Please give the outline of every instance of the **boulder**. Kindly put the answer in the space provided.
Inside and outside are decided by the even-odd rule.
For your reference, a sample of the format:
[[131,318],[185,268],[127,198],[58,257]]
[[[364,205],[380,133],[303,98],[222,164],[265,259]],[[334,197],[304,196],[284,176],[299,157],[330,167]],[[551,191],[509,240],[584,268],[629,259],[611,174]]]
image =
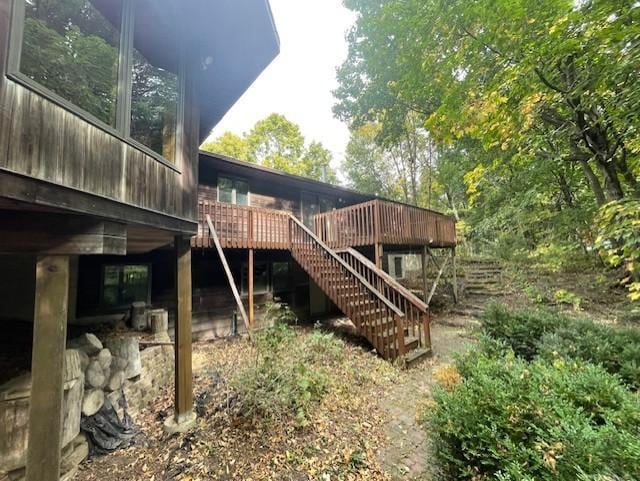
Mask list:
[[139,376],[141,373],[141,365],[139,345],[138,339],[130,337],[110,337],[106,343],[108,348],[114,357],[120,359],[115,365],[118,370],[122,368],[124,370],[125,378],[130,379]]
[[162,341],[169,341],[168,330],[168,314],[167,310],[163,309],[157,309],[149,311],[148,316],[152,334],[155,340]]
[[116,391],[120,389],[125,379],[124,371],[114,371],[111,375],[109,380],[105,388],[108,391]]
[[120,391],[115,391],[108,394],[107,397],[110,403],[118,416],[118,417],[121,422],[124,421],[124,417],[125,411],[121,404],[121,400],[123,395],[122,391],[118,390]]
[[76,352],[78,352],[80,359],[80,366],[82,371],[85,372],[89,364],[90,360],[89,356],[82,350],[76,350]]
[[107,380],[104,371],[101,366],[99,361],[96,359],[90,360],[90,362],[85,373],[85,385],[89,388],[103,388]]
[[101,389],[91,389],[86,391],[85,391],[82,403],[82,414],[86,416],[91,416],[97,413],[103,405],[105,398],[104,391]]
[[73,339],[68,342],[68,347],[72,349],[78,349],[84,351],[87,355],[91,357],[96,355],[104,348],[101,342],[94,334],[86,333],[77,338]]
[[101,368],[105,371],[109,370],[111,366],[112,362],[112,356],[111,352],[107,349],[103,349],[97,354],[96,358],[100,364]]

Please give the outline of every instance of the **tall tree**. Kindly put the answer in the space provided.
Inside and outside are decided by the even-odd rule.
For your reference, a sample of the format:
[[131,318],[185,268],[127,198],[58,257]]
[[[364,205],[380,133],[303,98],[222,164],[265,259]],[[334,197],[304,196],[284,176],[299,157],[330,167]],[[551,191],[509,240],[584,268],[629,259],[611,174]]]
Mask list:
[[335,114],[356,128],[372,122],[382,125],[383,138],[396,135],[410,112],[418,113],[438,146],[439,156],[436,175],[453,208],[462,207],[478,239],[487,242],[512,242],[525,249],[548,249],[551,243],[564,247],[592,247],[593,213],[604,202],[640,195],[640,90],[635,87],[640,79],[640,10],[634,0],[575,1],[571,0],[390,0],[383,2],[345,0],[345,5],[358,13],[357,23],[349,34],[349,56],[338,72]]
[[230,132],[226,132],[219,137],[200,146],[204,150],[221,154],[286,172],[332,183],[337,183],[337,174],[331,166],[332,158],[331,152],[319,142],[312,142],[307,145],[298,125],[288,120],[283,115],[274,113],[256,123],[249,133],[240,136]]

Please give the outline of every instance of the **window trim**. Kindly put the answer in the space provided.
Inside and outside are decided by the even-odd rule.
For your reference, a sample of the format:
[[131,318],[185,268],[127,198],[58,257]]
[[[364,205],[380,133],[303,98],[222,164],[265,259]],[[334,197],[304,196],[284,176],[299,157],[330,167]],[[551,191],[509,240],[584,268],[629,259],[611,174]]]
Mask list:
[[147,296],[144,302],[146,302],[148,306],[151,304],[152,284],[152,264],[147,262],[126,262],[108,262],[101,265],[100,297],[99,304],[101,309],[120,310],[129,306],[129,304],[125,304],[109,305],[105,303],[104,296],[104,290],[105,272],[107,267],[143,266],[148,268],[148,279]]
[[216,201],[220,203],[231,205],[236,205],[245,206],[243,205],[237,204],[237,193],[235,187],[232,190],[232,203],[227,203],[220,200],[220,177],[224,178],[234,181],[232,182],[238,181],[247,183],[247,202],[246,207],[251,207],[251,185],[248,178],[246,178],[239,176],[229,175],[222,173],[218,173],[216,176]]
[[182,44],[178,48],[178,97],[176,117],[176,135],[175,158],[173,162],[131,137],[130,126],[131,119],[132,71],[133,48],[135,17],[133,0],[122,0],[117,82],[116,109],[116,123],[115,128],[24,74],[20,70],[25,18],[25,0],[12,0],[10,19],[10,30],[8,51],[6,65],[6,77],[69,112],[102,131],[138,150],[179,174],[183,171],[185,159],[182,152],[185,120],[186,60]]

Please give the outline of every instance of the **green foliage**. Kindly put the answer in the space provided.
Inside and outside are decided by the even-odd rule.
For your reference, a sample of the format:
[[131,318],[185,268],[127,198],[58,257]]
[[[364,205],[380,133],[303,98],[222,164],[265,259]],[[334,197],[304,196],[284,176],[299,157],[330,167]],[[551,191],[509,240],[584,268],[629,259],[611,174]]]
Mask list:
[[298,320],[296,315],[286,303],[282,303],[275,300],[270,302],[266,303],[264,321],[269,326],[276,326],[279,324],[296,324]]
[[621,385],[618,379],[597,366],[575,362],[547,362],[540,360],[529,363],[510,354],[497,357],[473,350],[465,362],[464,380],[451,390],[439,389],[434,393],[435,407],[430,406],[424,417],[435,437],[436,454],[449,479],[554,480],[597,479],[637,479],[640,474],[640,465],[636,462],[640,451],[640,399]]
[[238,396],[240,410],[245,416],[270,421],[277,421],[286,417],[294,417],[300,427],[306,426],[312,414],[314,407],[326,394],[330,388],[331,378],[329,368],[344,359],[344,343],[333,336],[316,332],[310,335],[297,335],[287,324],[277,324],[268,328],[256,337],[256,346],[257,356],[255,364],[239,368],[231,383]]
[[523,292],[527,297],[530,301],[536,304],[547,304],[548,300],[545,294],[539,289],[534,286],[526,286],[523,290]]
[[634,328],[618,329],[588,321],[574,321],[552,332],[546,333],[542,338],[539,345],[539,355],[547,360],[566,359],[578,359],[600,365],[610,373],[618,375],[627,384],[635,389],[640,389],[640,330]]
[[203,144],[201,148],[207,151],[254,163],[292,174],[337,184],[337,176],[335,170],[331,167],[332,153],[319,142],[312,142],[305,146],[305,140],[298,125],[288,120],[282,115],[274,113],[256,123],[250,132],[241,136],[228,132],[210,142]]
[[594,213],[607,201],[640,197],[640,90],[636,87],[640,78],[640,10],[634,2],[625,1],[515,0],[393,0],[378,3],[365,0],[345,0],[345,5],[357,14],[357,21],[349,36],[349,56],[339,70],[334,113],[355,129],[373,123],[379,126],[383,141],[398,135],[407,116],[417,113],[438,147],[435,178],[451,209],[456,211],[469,225],[468,239],[477,250],[516,259],[528,257],[563,269],[579,257],[594,257]]
[[554,298],[556,302],[560,304],[571,305],[574,310],[580,310],[581,298],[575,294],[568,291],[564,289],[558,289],[554,291]]
[[501,304],[491,303],[484,311],[482,317],[482,328],[484,333],[493,338],[504,342],[519,356],[531,361],[538,351],[538,343],[544,334],[555,331],[560,327],[567,325],[569,320],[561,314],[548,310],[523,310],[513,311]]
[[615,267],[622,267],[629,274],[625,281],[629,290],[629,297],[635,301],[640,301],[640,200],[626,200],[622,201],[609,203],[601,208],[597,218],[599,234],[595,245],[602,250],[608,263]]

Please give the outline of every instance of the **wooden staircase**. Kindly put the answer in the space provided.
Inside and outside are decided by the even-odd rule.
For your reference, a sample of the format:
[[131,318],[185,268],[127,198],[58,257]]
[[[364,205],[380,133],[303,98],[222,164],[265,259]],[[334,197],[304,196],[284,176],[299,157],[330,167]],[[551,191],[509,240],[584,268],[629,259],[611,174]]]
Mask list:
[[[430,354],[431,348],[429,325],[429,312],[427,306],[364,256],[352,249],[343,249],[337,252],[327,246],[308,228],[294,216],[290,215],[287,242],[291,255],[332,301],[354,324],[359,333],[366,338],[384,359],[411,364]],[[206,215],[207,225],[211,233],[211,237],[217,241],[216,229],[209,215]],[[220,243],[215,242],[220,254],[222,250]]]

